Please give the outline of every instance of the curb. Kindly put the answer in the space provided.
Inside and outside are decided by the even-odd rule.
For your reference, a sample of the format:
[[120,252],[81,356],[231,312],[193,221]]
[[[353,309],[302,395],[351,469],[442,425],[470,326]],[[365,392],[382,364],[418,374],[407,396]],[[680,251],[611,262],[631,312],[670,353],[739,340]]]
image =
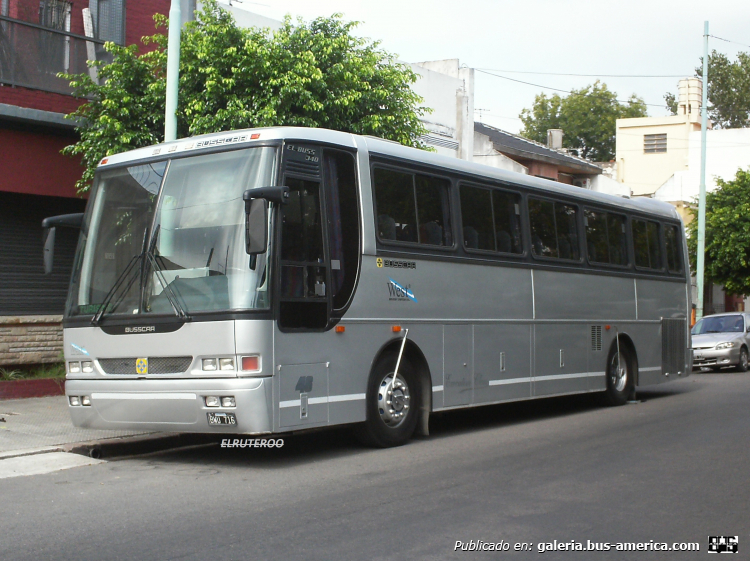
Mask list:
[[106,459],[139,455],[192,446],[218,443],[217,436],[212,434],[172,433],[157,433],[157,434],[99,440],[66,444],[59,447],[62,451],[86,456],[97,459]]
[[48,378],[46,379],[13,380],[0,382],[0,400],[19,399],[26,398],[65,395],[65,379]]

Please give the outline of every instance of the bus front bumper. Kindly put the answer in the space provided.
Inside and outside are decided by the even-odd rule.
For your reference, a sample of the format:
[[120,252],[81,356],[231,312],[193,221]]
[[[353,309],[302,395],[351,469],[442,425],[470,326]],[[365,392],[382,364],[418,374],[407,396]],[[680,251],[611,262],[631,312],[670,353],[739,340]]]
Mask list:
[[[273,431],[272,378],[226,378],[225,379],[93,380],[71,379],[66,380],[65,389],[72,421],[76,427],[98,429],[229,434],[267,434]],[[224,397],[234,397],[236,407],[208,407],[205,400],[207,396]],[[209,413],[226,413],[218,417],[234,418],[236,424],[209,425]],[[77,397],[80,403],[85,395],[91,405],[71,405],[71,397]]]

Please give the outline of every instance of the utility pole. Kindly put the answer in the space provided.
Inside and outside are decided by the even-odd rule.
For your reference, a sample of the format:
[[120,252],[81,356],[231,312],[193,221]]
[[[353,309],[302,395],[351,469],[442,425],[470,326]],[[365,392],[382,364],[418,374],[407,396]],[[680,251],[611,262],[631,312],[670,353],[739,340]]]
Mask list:
[[703,318],[704,306],[705,225],[706,217],[706,186],[705,182],[706,168],[707,109],[707,96],[708,84],[707,80],[708,68],[708,53],[709,21],[704,21],[704,46],[702,80],[702,100],[701,149],[701,160],[699,194],[698,228],[697,241],[697,269],[696,273],[697,287],[697,293],[696,320]]
[[181,13],[180,0],[171,0],[171,5],[169,15],[168,48],[168,54],[166,84],[165,136],[164,139],[167,142],[176,140],[177,130],[177,119],[176,114],[178,102],[179,71],[180,49],[180,37],[182,24],[181,19]]

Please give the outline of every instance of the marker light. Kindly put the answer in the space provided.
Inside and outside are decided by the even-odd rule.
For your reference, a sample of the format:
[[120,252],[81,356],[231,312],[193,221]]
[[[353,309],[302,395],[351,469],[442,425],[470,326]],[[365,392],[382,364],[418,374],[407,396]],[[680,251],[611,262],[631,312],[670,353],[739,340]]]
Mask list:
[[215,358],[204,358],[202,361],[202,369],[205,371],[216,371],[217,369],[217,359]]
[[221,398],[221,403],[222,407],[235,407],[236,405],[235,397],[233,396],[226,396]]
[[78,396],[69,396],[69,402],[71,406],[80,406],[81,404],[80,400]]
[[252,133],[250,139],[251,137],[251,140],[260,138],[260,133]]
[[205,403],[207,407],[219,407],[220,403],[219,397],[215,396],[206,396],[205,399]]
[[81,369],[81,367],[80,362],[76,361],[74,362],[70,362],[68,363],[69,367],[69,372],[72,373],[80,373]]
[[93,365],[91,361],[85,361],[81,362],[81,369],[83,373],[92,373],[93,371]]
[[219,366],[220,370],[224,371],[227,370],[234,370],[235,366],[234,365],[234,359],[232,358],[220,358],[219,361]]
[[338,333],[344,333],[345,331],[345,326],[341,325],[337,325],[335,328],[335,332]]
[[91,403],[90,396],[83,395],[85,396],[81,396],[80,401],[81,405],[84,406],[91,406]]
[[392,326],[392,332],[397,333],[399,333],[401,330],[401,326]]
[[257,354],[253,356],[243,356],[241,359],[242,371],[260,371],[260,358]]

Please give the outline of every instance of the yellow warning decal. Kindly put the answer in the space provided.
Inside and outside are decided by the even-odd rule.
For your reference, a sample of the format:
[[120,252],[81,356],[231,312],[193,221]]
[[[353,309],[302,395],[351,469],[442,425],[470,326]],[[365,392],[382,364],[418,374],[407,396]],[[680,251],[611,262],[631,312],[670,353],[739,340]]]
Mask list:
[[382,268],[383,266],[383,259],[381,258],[377,258],[376,263],[378,268]]
[[148,374],[148,358],[137,358],[136,363],[136,372],[139,374]]

